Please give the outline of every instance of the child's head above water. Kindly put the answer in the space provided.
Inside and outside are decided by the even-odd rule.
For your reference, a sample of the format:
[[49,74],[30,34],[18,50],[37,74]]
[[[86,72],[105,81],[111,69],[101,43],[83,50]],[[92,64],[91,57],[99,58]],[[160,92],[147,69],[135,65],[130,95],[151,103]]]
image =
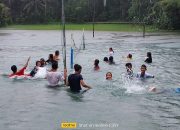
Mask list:
[[114,63],[113,56],[111,56],[109,57],[109,61],[110,65],[112,63]]
[[112,51],[113,52],[112,46],[111,48],[110,46],[109,51]]
[[59,56],[59,51],[57,49],[55,52],[55,56]]
[[112,80],[112,73],[111,72],[107,72],[106,75],[106,80]]
[[49,60],[53,60],[53,54],[49,54]]
[[143,64],[141,67],[141,73],[145,73],[145,72],[147,69],[146,65]]
[[12,65],[14,66],[11,66],[11,71],[12,69],[13,73],[16,73],[17,72],[17,68],[16,65]]
[[148,58],[152,58],[151,52],[147,52],[147,56]]
[[108,62],[108,58],[106,57],[104,57],[104,61],[107,62]]
[[41,61],[36,61],[36,66],[40,67],[41,65]]
[[131,69],[132,68],[132,64],[130,63],[126,63],[125,67],[126,65],[126,69],[127,68]]
[[94,64],[96,66],[100,65],[99,64],[99,60],[97,59],[95,59]]
[[128,54],[127,58],[132,59],[132,54]]

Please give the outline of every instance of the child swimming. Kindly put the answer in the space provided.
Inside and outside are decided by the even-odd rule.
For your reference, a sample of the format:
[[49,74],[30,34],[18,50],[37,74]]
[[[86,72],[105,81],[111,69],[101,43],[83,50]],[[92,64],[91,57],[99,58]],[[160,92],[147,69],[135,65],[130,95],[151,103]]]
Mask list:
[[133,75],[132,64],[130,63],[126,63],[125,67],[126,65],[127,74],[129,77],[133,77]]
[[152,57],[151,52],[147,52],[147,57],[145,61],[147,63],[152,63]]
[[107,72],[106,75],[106,80],[112,80],[112,73],[111,72]]
[[96,71],[100,69],[99,64],[99,60],[97,58],[94,62],[94,70]]
[[110,66],[111,64],[115,64],[114,59],[113,61],[113,56],[110,56],[109,58],[109,62]]
[[52,64],[54,61],[53,54],[49,54],[48,60],[45,62],[48,64]]
[[109,55],[112,56],[113,56],[114,52],[112,48],[109,48]]
[[103,61],[107,63],[109,62],[108,59],[108,57],[104,57]]
[[41,62],[40,61],[36,61],[36,65],[32,71],[30,72],[30,76],[34,77],[38,70],[41,65]]
[[140,72],[135,76],[138,78],[143,79],[150,78],[154,78],[154,76],[150,74],[146,73],[147,68],[146,65],[142,64],[144,65],[142,65],[140,70],[142,71]]
[[13,73],[9,75],[10,78],[14,76],[21,76],[25,75],[24,72],[26,69],[30,60],[30,57],[29,57],[26,63],[23,68],[21,68],[18,72],[17,69],[16,65],[11,66],[11,69]]

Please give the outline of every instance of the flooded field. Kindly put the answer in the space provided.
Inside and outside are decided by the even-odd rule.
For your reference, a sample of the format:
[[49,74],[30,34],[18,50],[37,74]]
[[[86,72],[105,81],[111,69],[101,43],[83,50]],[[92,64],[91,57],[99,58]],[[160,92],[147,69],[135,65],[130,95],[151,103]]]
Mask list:
[[[74,94],[69,91],[68,87],[51,88],[47,87],[47,81],[43,79],[32,80],[26,79],[17,80],[8,78],[7,74],[11,73],[10,68],[14,63],[19,68],[23,66],[30,55],[31,60],[27,70],[31,70],[35,65],[35,61],[41,58],[47,59],[49,54],[59,49],[61,53],[61,59],[59,65],[59,71],[63,71],[62,52],[62,35],[60,31],[43,31],[9,30],[0,30],[0,92],[0,129],[5,130],[59,130],[61,122],[78,122],[77,129],[84,130],[93,130],[91,129],[103,130],[176,130],[180,129],[180,94],[175,92],[174,89],[180,87],[180,35],[171,33],[152,33],[143,38],[141,33],[105,32],[96,32],[93,39],[91,31],[85,31],[85,39],[86,49],[75,50],[74,58],[74,62],[82,65],[82,74],[86,83],[94,88],[83,94]],[[136,79],[132,80],[128,80],[125,76],[126,71],[125,66],[126,60],[125,58],[130,52],[133,57],[132,63],[134,73],[138,73],[142,64],[147,65],[147,71],[155,76],[155,78],[142,81]],[[74,71],[70,67],[70,48],[75,46],[71,38],[72,33],[76,48],[82,48],[82,31],[67,31],[66,35],[67,41],[67,61],[68,75]],[[111,46],[114,50],[114,58],[116,65],[110,65],[103,62],[103,58],[108,55],[108,50]],[[144,61],[148,51],[152,52],[153,64],[147,64]],[[96,72],[93,69],[93,63],[95,59],[100,59],[100,71]],[[105,75],[109,70],[113,75],[113,81],[105,81]],[[161,93],[150,93],[147,89],[151,86],[155,86]],[[94,127],[82,127],[82,124],[94,124]]]

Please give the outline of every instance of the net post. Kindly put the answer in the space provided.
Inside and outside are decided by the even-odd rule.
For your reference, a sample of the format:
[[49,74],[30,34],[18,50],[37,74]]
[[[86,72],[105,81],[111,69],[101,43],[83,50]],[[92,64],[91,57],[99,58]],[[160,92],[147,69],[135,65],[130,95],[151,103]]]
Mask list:
[[72,46],[71,49],[71,55],[70,62],[71,66],[70,64],[72,70],[73,68],[73,54],[74,52]]
[[143,39],[145,36],[145,22],[143,22]]

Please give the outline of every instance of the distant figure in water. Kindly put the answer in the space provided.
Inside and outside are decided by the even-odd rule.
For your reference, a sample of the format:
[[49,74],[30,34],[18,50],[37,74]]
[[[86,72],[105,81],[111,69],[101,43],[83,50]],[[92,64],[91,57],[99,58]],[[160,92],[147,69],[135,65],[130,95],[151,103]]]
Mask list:
[[127,59],[132,60],[132,54],[128,54]]
[[103,61],[107,63],[108,63],[108,58],[106,57],[105,56]]
[[140,72],[135,76],[138,78],[143,79],[150,78],[154,78],[154,76],[147,73],[146,72],[147,68],[146,65],[142,64],[144,65],[142,65],[140,70],[142,71]]
[[59,55],[59,51],[57,50],[56,49],[55,54],[53,58],[55,61],[59,61],[60,59]]
[[61,73],[57,71],[58,67],[58,62],[53,62],[52,65],[52,69],[48,72],[47,73],[46,78],[50,86],[57,86],[60,80],[61,82],[65,81],[65,78],[67,74],[65,69],[64,71],[64,75]]
[[147,63],[152,63],[152,57],[151,52],[147,52],[147,57],[145,61]]
[[82,67],[80,65],[76,64],[74,66],[75,73],[74,74],[70,74],[68,77],[68,80],[66,85],[69,86],[70,86],[71,91],[74,92],[80,92],[81,88],[82,90],[81,86],[82,86],[88,89],[91,89],[91,87],[85,83],[81,74]]
[[106,80],[112,80],[112,73],[111,72],[107,72],[106,75]]
[[113,61],[113,56],[110,56],[109,59],[109,64],[115,64],[114,59]]
[[54,62],[53,54],[49,54],[48,61],[47,59],[46,63],[51,64]]
[[132,64],[130,63],[126,63],[125,67],[126,65],[127,74],[129,77],[133,77],[133,75]]
[[99,60],[97,58],[94,62],[94,70],[96,71],[100,69],[99,64]]
[[36,61],[36,65],[30,73],[30,76],[34,77],[38,70],[41,65],[41,62],[40,61]]
[[8,76],[10,77],[17,76],[21,76],[25,75],[24,72],[27,67],[30,60],[30,57],[29,57],[25,65],[24,66],[24,67],[17,71],[17,69],[16,65],[11,66],[11,69],[13,73]]
[[109,55],[112,56],[113,56],[114,52],[112,48],[109,48]]

